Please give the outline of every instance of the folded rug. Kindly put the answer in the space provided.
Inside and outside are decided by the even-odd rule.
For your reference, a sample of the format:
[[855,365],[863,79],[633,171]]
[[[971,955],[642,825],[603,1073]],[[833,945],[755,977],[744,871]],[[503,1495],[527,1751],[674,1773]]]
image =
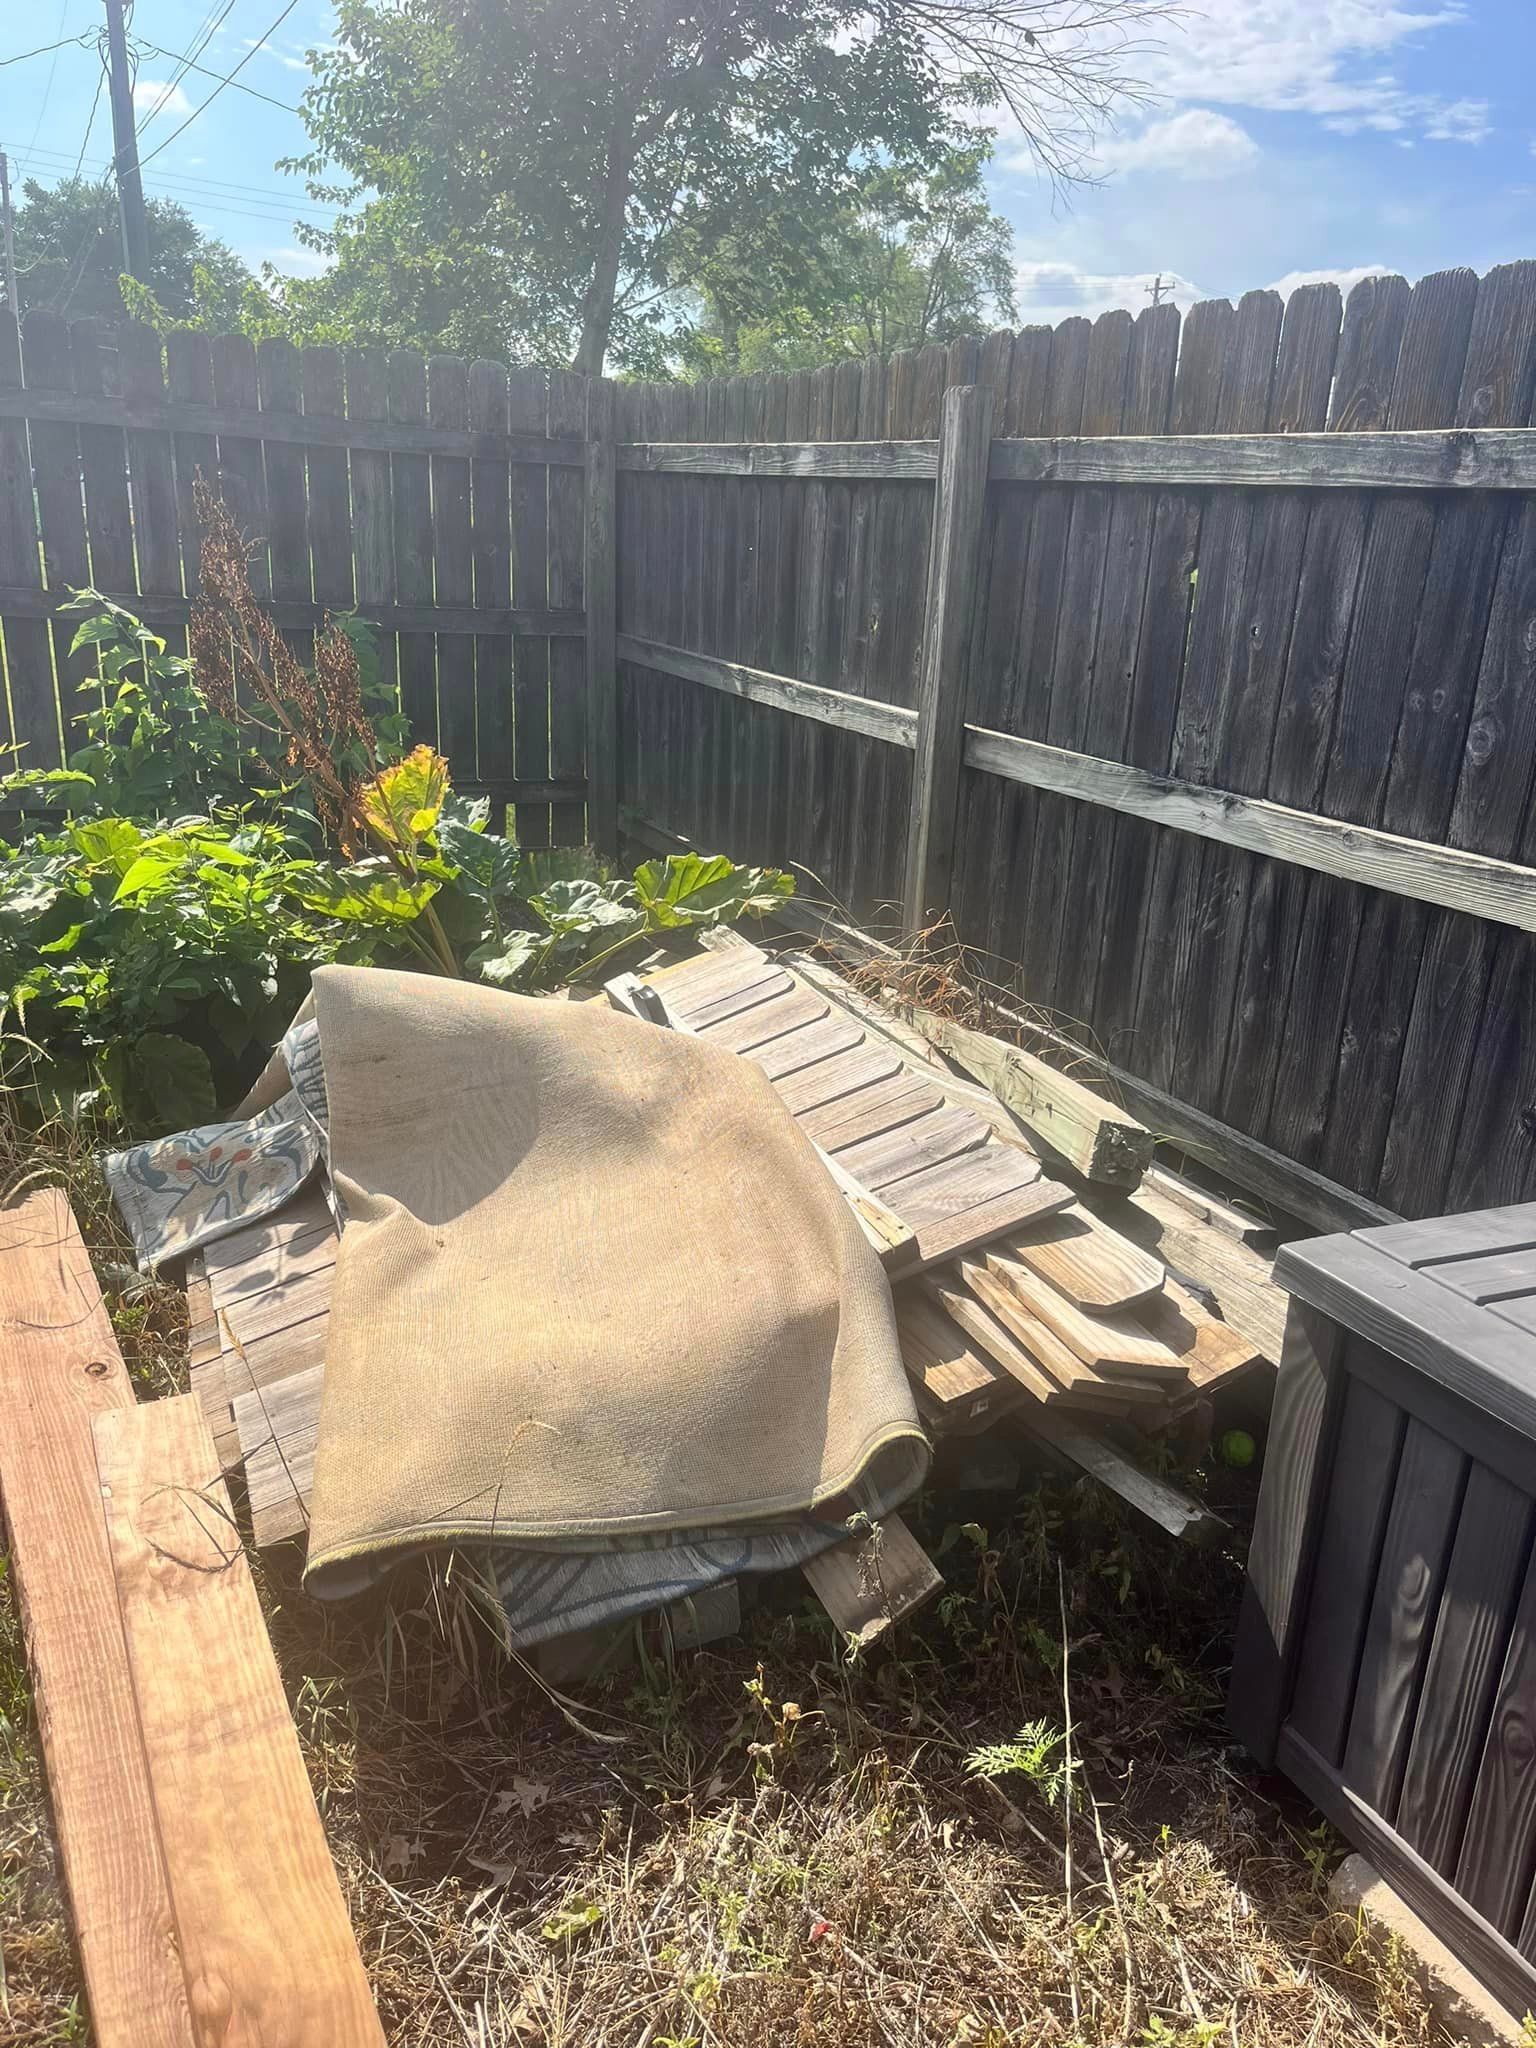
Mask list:
[[[752,1562],[788,1562],[838,1539],[844,1514],[889,1512],[921,1482],[929,1455],[903,1371],[884,1272],[852,1214],[788,1112],[753,1063],[592,1004],[521,998],[476,985],[372,969],[325,967],[314,976],[314,999],[328,1108],[330,1169],[345,1218],[332,1301],[312,1500],[306,1587],[324,1597],[352,1592],[413,1551],[461,1546],[488,1552],[503,1582],[537,1579],[562,1613],[553,1626],[524,1613],[524,1640],[648,1603]],[[589,1611],[571,1616],[567,1578],[584,1557]]]

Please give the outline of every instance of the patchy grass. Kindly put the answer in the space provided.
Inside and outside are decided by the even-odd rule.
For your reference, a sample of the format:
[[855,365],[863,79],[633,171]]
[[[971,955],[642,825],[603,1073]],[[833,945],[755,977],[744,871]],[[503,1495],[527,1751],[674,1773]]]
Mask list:
[[[1010,1497],[934,1493],[913,1518],[946,1573],[946,1591],[888,1647],[852,1664],[797,1580],[771,1581],[737,1641],[676,1658],[653,1625],[631,1669],[565,1701],[494,1649],[464,1573],[402,1572],[378,1598],[334,1610],[304,1600],[291,1548],[257,1561],[257,1574],[309,1768],[391,2043],[410,2048],[1012,2048],[1133,2043],[1172,2048],[1432,2043],[1438,2037],[1403,1964],[1326,1910],[1325,1879],[1342,1848],[1276,1780],[1257,1782],[1223,1735],[1219,1702],[1241,1575],[1233,1557],[1194,1554],[1135,1526],[1092,1486],[1030,1483]],[[18,1633],[8,1592],[0,1605],[0,2037],[24,2047],[87,2039],[58,1890]],[[176,1383],[185,1341],[177,1292],[134,1284],[121,1237],[79,1147],[53,1146],[49,1174],[69,1184],[111,1293],[130,1364],[146,1396]],[[1236,1521],[1251,1481],[1221,1474]]]

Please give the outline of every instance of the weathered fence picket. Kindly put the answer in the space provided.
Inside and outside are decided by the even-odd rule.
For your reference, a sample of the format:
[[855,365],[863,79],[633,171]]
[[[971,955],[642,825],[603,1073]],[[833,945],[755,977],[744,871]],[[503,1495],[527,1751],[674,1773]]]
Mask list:
[[450,753],[458,783],[509,805],[525,844],[620,843],[621,827],[799,867],[803,890],[892,929],[946,910],[987,975],[1045,1015],[1044,1033],[1098,1051],[1145,1115],[1306,1214],[1356,1199],[1412,1215],[1536,1195],[1536,263],[1364,282],[1342,303],[1333,286],[1081,320],[810,372],[684,385],[592,385],[570,373],[179,333],[103,332],[44,313],[0,332],[0,608],[10,733],[31,766],[61,759],[77,709],[65,586],[90,580],[178,634],[197,586],[193,476],[216,482],[255,546],[254,573],[283,628],[306,641],[330,609],[374,619],[411,725]]

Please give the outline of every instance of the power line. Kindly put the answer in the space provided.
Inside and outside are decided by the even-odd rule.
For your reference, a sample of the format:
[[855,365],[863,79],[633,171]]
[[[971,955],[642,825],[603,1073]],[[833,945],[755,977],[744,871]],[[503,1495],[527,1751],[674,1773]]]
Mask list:
[[[295,210],[333,217],[341,208],[299,196],[282,189],[204,178],[186,172],[151,175],[146,181],[162,191],[187,191],[201,203],[212,204],[207,195],[230,195],[276,216],[291,214]],[[18,153],[18,160],[36,161],[43,169],[49,161],[62,167],[72,160],[65,154],[44,149]],[[104,174],[111,168],[110,161],[90,165],[92,171]]]
[[[87,254],[97,232],[94,222],[89,228],[66,272],[67,289],[56,295],[53,304],[60,312],[66,312],[83,275]],[[78,180],[107,75],[105,63],[101,62],[96,89],[72,180]]]
[[287,4],[269,27],[256,41],[230,74],[223,78],[204,102],[176,129],[141,161],[146,164],[170,145],[192,124],[236,77],[255,53],[282,24],[298,5],[298,0],[287,0]]
[[[221,80],[226,84],[234,84],[236,89],[287,113],[297,115],[299,109],[258,89],[183,58],[183,69],[179,76],[184,77],[187,72],[195,72],[202,76]],[[166,57],[175,60],[177,54],[151,44],[139,45],[145,55]],[[153,118],[153,110],[139,130],[141,134],[148,120]],[[172,86],[180,80],[172,80]]]
[[203,27],[194,37],[189,51],[179,61],[182,67],[175,72],[163,88],[158,99],[138,125],[138,133],[142,135],[173,95],[182,79],[193,66],[193,62],[202,52],[232,10],[235,0],[225,0],[222,10],[214,17],[211,9]]
[[[0,69],[40,55],[55,52],[65,47],[75,45],[85,46],[94,39],[93,32],[88,31],[76,37],[70,37],[8,58],[0,59]],[[65,13],[69,0],[65,0]],[[63,16],[61,11],[61,26]]]

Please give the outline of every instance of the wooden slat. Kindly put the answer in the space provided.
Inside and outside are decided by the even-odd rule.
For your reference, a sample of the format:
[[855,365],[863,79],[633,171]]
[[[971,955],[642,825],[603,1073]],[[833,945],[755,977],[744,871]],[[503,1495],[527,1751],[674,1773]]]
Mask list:
[[[472,578],[475,607],[511,605],[510,469],[507,460],[481,455],[470,463],[470,499]],[[503,638],[489,632],[476,638],[474,649],[475,732],[477,772],[483,779],[513,777],[513,651]],[[508,373],[502,365],[476,360],[467,370],[468,425],[475,432],[505,432],[508,418]],[[492,825],[504,824],[504,815]]]
[[[1074,1198],[1071,1190],[1057,1182],[1039,1178],[969,1204],[958,1202],[952,1205],[941,1197],[921,1206],[904,1198],[900,1210],[917,1235],[918,1266],[930,1266],[958,1256],[1040,1216],[1047,1215],[1069,1205]],[[938,1174],[948,1173],[951,1168],[939,1168]]]
[[802,1567],[806,1579],[841,1632],[866,1647],[942,1589],[943,1579],[899,1515],[885,1516],[874,1535],[851,1536]]
[[899,706],[857,696],[622,633],[617,638],[617,657],[640,668],[681,678],[740,699],[764,705],[911,750],[916,745],[917,713]]
[[309,1499],[313,1482],[324,1366],[319,1363],[288,1375],[266,1388],[244,1393],[233,1402],[233,1416],[241,1453],[254,1540],[259,1548],[307,1532]]
[[947,908],[950,900],[963,746],[965,696],[979,577],[993,394],[983,386],[964,386],[947,391],[943,402],[936,489],[917,685],[917,732],[903,889],[903,929],[914,935]]
[[[1121,1378],[1110,1385],[1104,1376],[1088,1364],[1048,1326],[1032,1313],[1010,1288],[978,1258],[961,1258],[958,1270],[966,1288],[989,1319],[1001,1325],[1009,1340],[1019,1345],[1053,1381],[1076,1398],[1097,1406],[1110,1398],[1128,1407],[1165,1404],[1168,1390],[1149,1379]],[[980,1342],[986,1325],[978,1324],[975,1331]],[[950,1312],[964,1319],[962,1310],[952,1307]]]
[[1184,1379],[1184,1370],[1170,1350],[1127,1314],[1089,1315],[1016,1259],[989,1248],[987,1267],[1020,1298],[1023,1306],[1091,1366]]
[[631,471],[700,475],[816,479],[933,479],[938,467],[938,442],[933,439],[898,441],[862,440],[817,440],[759,444],[694,441],[630,444],[618,450],[618,468]]
[[[474,567],[471,520],[471,464],[464,456],[435,451],[429,459],[432,508],[433,599],[461,608],[472,604]],[[436,652],[439,745],[452,766],[477,760],[475,645],[459,636],[439,636]],[[431,425],[456,431],[467,428],[469,414],[468,365],[461,356],[433,355],[428,362],[428,408]]]
[[743,1054],[756,1063],[770,1081],[779,1082],[831,1058],[864,1046],[864,1034],[855,1021],[829,1017]]
[[918,1284],[922,1292],[908,1293],[898,1314],[905,1352],[908,1342],[915,1343],[928,1361],[952,1372],[972,1356],[976,1346],[1036,1403],[1062,1399],[1063,1389],[960,1287],[947,1283],[940,1274],[928,1274]]
[[1165,1278],[1165,1266],[1108,1228],[1088,1211],[1077,1207],[1012,1238],[1001,1247],[1082,1309],[1100,1313],[1129,1308],[1160,1292]]
[[103,1413],[95,1423],[95,1445],[128,1657],[192,2010],[230,2046],[327,2041],[337,2048],[383,2048],[384,2040],[315,1803],[263,1617],[205,1423],[194,1397],[183,1396]]
[[1536,930],[1536,869],[1430,842],[1421,841],[1259,799],[1253,799],[1004,734],[967,727],[965,756],[968,766],[1169,827],[1175,831],[1264,854],[1334,876],[1464,912],[1526,931]]
[[[520,464],[511,470],[510,491],[513,598],[517,605],[544,606],[548,601],[549,545],[547,473]],[[513,732],[515,772],[519,778],[536,779],[550,775],[549,646],[531,639],[514,647]],[[542,433],[548,423],[549,375],[541,369],[520,367],[509,372],[508,413],[514,430]],[[523,803],[514,810],[515,835],[524,846],[541,847],[550,844],[550,812],[546,806]]]
[[1218,1547],[1231,1537],[1230,1525],[1199,1501],[1137,1465],[1104,1438],[1082,1427],[1060,1412],[1028,1407],[1019,1412],[1023,1430],[1050,1446],[1169,1535],[1200,1548]]
[[840,1161],[860,1181],[899,1206],[901,1191],[910,1179],[944,1163],[976,1152],[990,1140],[988,1127],[967,1111],[941,1107],[914,1121],[838,1150]]
[[588,626],[586,643],[585,712],[590,834],[599,851],[614,857],[618,844],[618,708],[616,570],[617,508],[612,386],[591,386],[585,481],[584,584]]
[[[391,500],[394,570],[397,597],[401,603],[424,608],[431,607],[433,544],[429,460],[425,453],[399,452],[391,454]],[[414,740],[436,745],[438,737],[434,623],[429,616],[423,628],[399,632],[398,656],[401,709]],[[414,427],[425,424],[427,413],[426,364],[418,352],[391,350],[387,365],[389,414],[392,423]]]
[[[586,627],[582,612],[512,608],[439,607],[427,601],[411,604],[358,602],[363,618],[390,631],[462,634],[505,634],[524,639],[557,636],[582,637]],[[186,624],[191,602],[185,597],[145,596],[108,589],[103,593],[132,611],[156,628]],[[0,606],[28,619],[55,619],[68,599],[67,591],[37,593],[16,585],[0,585]],[[281,600],[267,605],[276,623],[284,629],[300,630],[322,626],[328,606],[307,600]],[[60,619],[72,632],[77,619]]]
[[993,481],[1071,484],[1119,484],[1354,489],[1510,491],[1536,489],[1536,434],[1524,428],[1478,430],[1131,435],[995,441],[989,473]]
[[[42,605],[42,574],[31,459],[26,428],[17,416],[0,413],[0,607],[10,688],[3,724],[8,742],[32,742],[34,733],[52,726],[55,735],[53,748],[43,747],[42,766],[57,756],[57,713],[48,630]],[[11,307],[0,308],[0,401],[21,386],[21,340]],[[20,601],[36,601],[39,607],[29,616]],[[31,751],[22,757],[22,765],[32,765]]]
[[1230,1324],[1209,1314],[1193,1296],[1170,1277],[1165,1277],[1159,1294],[1140,1303],[1133,1313],[1155,1338],[1165,1345],[1187,1372],[1192,1386],[1204,1392],[1226,1385],[1264,1363],[1266,1354],[1261,1346]]
[[940,1091],[918,1076],[902,1071],[886,1081],[873,1084],[855,1094],[801,1113],[797,1119],[808,1137],[834,1155],[847,1146],[898,1127],[941,1106],[945,1099]]
[[385,427],[366,417],[314,422],[299,416],[267,416],[252,402],[205,404],[187,403],[156,404],[122,398],[103,398],[32,388],[0,392],[0,417],[120,429],[242,436],[293,447],[344,447],[387,452],[488,457],[539,465],[555,462],[582,466],[584,445],[575,437],[552,440],[543,434],[451,431],[401,421]]
[[788,993],[740,1008],[727,1016],[705,1016],[679,1023],[717,1049],[744,1054],[820,1023],[830,1015],[830,1003],[813,991],[792,987]]
[[193,2034],[136,1712],[91,1437],[96,1415],[133,1412],[135,1398],[76,1223],[60,1190],[38,1190],[0,1214],[0,1489],[59,1848],[94,2037],[100,2048],[192,2048]]

